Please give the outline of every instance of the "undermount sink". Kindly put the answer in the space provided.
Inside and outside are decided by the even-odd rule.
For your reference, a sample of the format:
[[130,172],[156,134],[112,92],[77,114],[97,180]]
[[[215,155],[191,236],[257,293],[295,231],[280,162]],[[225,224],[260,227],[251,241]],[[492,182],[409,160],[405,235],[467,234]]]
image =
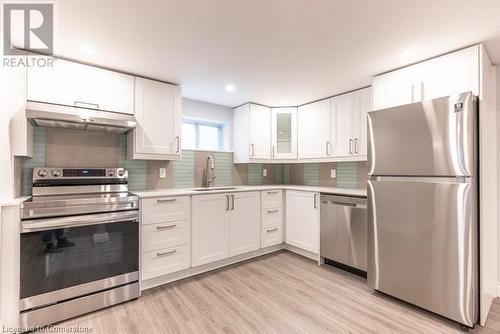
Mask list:
[[227,190],[238,189],[235,187],[215,187],[211,188],[196,188],[191,190],[203,192],[204,191],[212,191],[223,190]]

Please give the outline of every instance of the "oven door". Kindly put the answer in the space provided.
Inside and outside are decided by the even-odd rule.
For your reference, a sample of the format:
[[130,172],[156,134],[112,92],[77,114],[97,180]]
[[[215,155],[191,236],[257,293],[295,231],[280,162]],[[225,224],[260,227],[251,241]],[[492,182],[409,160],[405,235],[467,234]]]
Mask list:
[[21,263],[20,310],[22,311],[48,305],[119,286],[138,281],[139,253],[139,227],[137,210],[128,211],[24,221],[22,223],[21,246]]

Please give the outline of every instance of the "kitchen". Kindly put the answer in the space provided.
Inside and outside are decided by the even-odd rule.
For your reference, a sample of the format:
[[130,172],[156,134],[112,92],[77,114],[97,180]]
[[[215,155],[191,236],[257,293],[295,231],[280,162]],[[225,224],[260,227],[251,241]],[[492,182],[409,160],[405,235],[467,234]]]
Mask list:
[[[14,23],[17,11],[33,10],[53,25],[53,41],[46,44],[50,50],[30,46],[32,36],[12,33],[4,47],[4,58],[42,66],[1,67],[2,98],[0,166],[5,171],[0,202],[0,323],[9,332],[83,329],[95,332],[309,332],[500,332],[500,290],[498,230],[498,102],[500,76],[495,67],[500,58],[500,27],[494,14],[499,5],[494,2],[408,2],[406,7],[387,0],[377,4],[281,2],[227,2],[171,1],[143,6],[137,2],[72,2],[35,4],[2,4]],[[474,29],[449,23],[469,19]],[[352,25],[353,17],[362,17],[367,24]],[[402,32],[388,36],[395,26]]]

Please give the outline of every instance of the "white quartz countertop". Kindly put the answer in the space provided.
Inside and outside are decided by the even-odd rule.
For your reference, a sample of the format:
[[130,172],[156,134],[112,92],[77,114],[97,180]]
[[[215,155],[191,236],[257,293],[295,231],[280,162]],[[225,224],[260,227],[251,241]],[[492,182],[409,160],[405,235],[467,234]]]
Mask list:
[[177,188],[161,189],[142,191],[132,191],[141,198],[149,198],[171,196],[194,195],[235,192],[256,191],[281,189],[282,190],[294,190],[316,192],[341,195],[361,197],[367,197],[367,192],[366,188],[346,188],[310,186],[292,185],[262,185],[260,186],[245,186],[223,187],[213,187],[213,190],[207,191],[198,191],[194,190],[202,188]]

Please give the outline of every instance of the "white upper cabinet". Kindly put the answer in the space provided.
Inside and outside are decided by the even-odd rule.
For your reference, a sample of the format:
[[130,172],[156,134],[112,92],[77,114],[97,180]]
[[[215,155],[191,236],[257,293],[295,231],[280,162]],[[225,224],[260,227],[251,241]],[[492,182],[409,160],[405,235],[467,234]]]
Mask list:
[[169,160],[176,160],[180,159],[181,149],[180,137],[181,121],[181,91],[180,87],[152,80],[140,78],[136,78],[135,85],[135,116],[137,123],[137,128],[129,132],[128,137],[128,159]]
[[367,156],[367,114],[372,110],[371,106],[372,102],[371,86],[367,88],[363,89],[353,92],[354,98],[354,114],[353,112],[354,119],[353,138],[354,142],[353,146],[354,155],[361,156]]
[[271,158],[274,160],[288,160],[290,159],[297,160],[297,107],[284,107],[282,108],[272,108],[271,111]]
[[82,107],[129,114],[134,114],[134,77],[129,75],[69,61],[57,59],[51,67],[28,67],[27,76],[27,100],[64,105]]
[[299,160],[316,159],[327,158],[332,156],[332,149],[330,139],[330,99],[323,100],[301,106],[298,109],[298,156]]
[[373,78],[373,110],[377,110],[435,98],[445,96],[471,91],[476,95],[479,95],[479,45],[471,47],[448,54],[378,76]]
[[243,192],[231,194],[231,205],[229,213],[229,256],[236,256],[247,252],[256,250],[260,248],[260,192]]
[[262,162],[266,162],[270,160],[271,139],[271,112],[269,107],[252,104],[246,104],[234,109],[233,124],[233,136],[234,158],[234,163]]
[[352,93],[348,93],[330,98],[331,104],[331,144],[333,148],[333,157],[345,157],[353,154],[353,144],[354,114],[354,97]]

